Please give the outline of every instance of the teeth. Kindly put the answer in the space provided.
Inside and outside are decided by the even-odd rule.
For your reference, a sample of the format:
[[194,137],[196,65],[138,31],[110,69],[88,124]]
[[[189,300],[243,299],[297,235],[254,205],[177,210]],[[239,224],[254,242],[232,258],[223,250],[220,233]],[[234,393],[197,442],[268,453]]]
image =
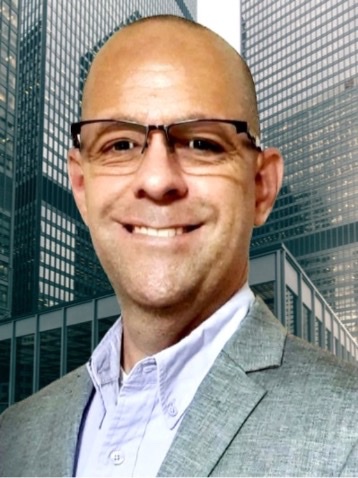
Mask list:
[[151,236],[160,237],[173,237],[177,235],[180,235],[184,233],[184,229],[183,227],[173,228],[169,228],[157,229],[148,227],[138,226],[134,226],[133,231],[133,233]]

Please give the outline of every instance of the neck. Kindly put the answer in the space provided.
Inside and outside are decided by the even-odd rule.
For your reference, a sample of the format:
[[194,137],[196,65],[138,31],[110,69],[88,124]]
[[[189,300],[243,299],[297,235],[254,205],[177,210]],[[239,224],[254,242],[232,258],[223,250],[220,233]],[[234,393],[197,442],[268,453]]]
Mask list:
[[[157,308],[132,301],[127,295],[120,298],[123,330],[122,341],[122,351],[121,364],[125,372],[129,373],[136,363],[146,357],[151,356],[177,343],[189,334],[231,298],[242,286],[247,280],[243,280],[229,288],[224,288],[220,291],[216,290],[204,295],[197,293],[181,299],[171,305],[162,306]],[[215,301],[210,300],[215,296]]]
[[146,357],[151,356],[173,345],[189,334],[193,330],[211,314],[202,317],[201,315],[192,315],[188,316],[188,309],[184,312],[175,314],[166,312],[166,315],[160,311],[145,311],[141,308],[134,310],[133,306],[130,310],[122,307],[122,322],[123,326],[122,345],[122,355],[121,359],[123,368],[127,374],[135,365],[139,361]]

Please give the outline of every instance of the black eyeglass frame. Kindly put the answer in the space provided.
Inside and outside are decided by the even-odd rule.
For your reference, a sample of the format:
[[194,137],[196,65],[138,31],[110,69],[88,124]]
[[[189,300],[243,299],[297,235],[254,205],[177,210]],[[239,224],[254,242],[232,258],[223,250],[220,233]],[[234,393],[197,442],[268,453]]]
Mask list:
[[159,125],[146,125],[132,121],[112,119],[92,119],[71,123],[71,135],[74,149],[80,149],[80,143],[79,136],[81,132],[81,129],[84,125],[96,123],[107,123],[114,122],[137,126],[145,127],[145,140],[142,151],[142,154],[147,146],[148,135],[152,131],[163,131],[166,137],[166,139],[169,145],[171,144],[169,134],[169,129],[174,126],[178,126],[192,123],[203,122],[219,122],[233,125],[236,129],[236,134],[244,133],[246,134],[252,145],[257,151],[262,151],[260,144],[259,138],[251,134],[248,125],[247,121],[226,119],[210,118],[201,118],[197,119],[193,119],[172,123],[167,125],[163,124]]

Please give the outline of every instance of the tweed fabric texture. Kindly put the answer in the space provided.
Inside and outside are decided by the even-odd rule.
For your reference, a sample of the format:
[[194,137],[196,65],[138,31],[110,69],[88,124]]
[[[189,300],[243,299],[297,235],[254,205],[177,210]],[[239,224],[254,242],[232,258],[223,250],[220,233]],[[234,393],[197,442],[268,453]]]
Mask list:
[[199,389],[159,472],[161,476],[358,476],[358,408],[355,403],[358,396],[358,366],[339,360],[329,353],[317,348],[298,338],[289,335],[258,300],[252,311],[242,324],[240,332],[225,347]]
[[52,476],[72,476],[77,443],[77,439],[83,413],[92,391],[92,383],[85,366],[83,366],[54,382],[34,395],[12,406],[0,416],[0,476]]

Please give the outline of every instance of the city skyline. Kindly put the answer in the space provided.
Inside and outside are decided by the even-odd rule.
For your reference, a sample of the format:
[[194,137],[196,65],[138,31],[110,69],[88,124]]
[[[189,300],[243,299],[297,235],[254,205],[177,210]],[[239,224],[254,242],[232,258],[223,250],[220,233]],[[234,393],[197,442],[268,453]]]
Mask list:
[[[195,18],[197,3],[177,1],[156,2],[155,10],[148,10],[145,2],[125,2],[117,12],[109,0],[103,2],[103,13],[94,21],[91,9],[82,20],[84,28],[80,30],[74,18],[80,15],[80,4],[74,9],[49,3],[45,11],[43,1],[24,1],[20,23],[17,0],[7,0],[8,9],[3,10],[2,25],[7,21],[8,28],[2,28],[2,52],[0,101],[3,139],[1,144],[0,187],[4,186],[4,193],[0,197],[1,246],[0,255],[0,317],[10,317],[10,295],[13,288],[13,315],[25,314],[31,311],[109,292],[111,288],[94,254],[88,232],[77,212],[70,193],[66,170],[66,153],[69,146],[69,123],[79,117],[82,86],[94,53],[109,36],[122,25],[152,13],[176,13]],[[358,266],[357,251],[358,229],[355,211],[357,204],[357,131],[355,122],[357,91],[357,53],[355,48],[357,9],[353,2],[322,2],[318,5],[308,0],[301,0],[295,7],[284,2],[266,1],[258,13],[255,0],[243,0],[241,21],[243,53],[252,69],[257,88],[264,144],[281,147],[286,163],[285,183],[269,222],[254,233],[253,250],[263,248],[272,243],[285,243],[332,306],[354,333],[357,322],[357,289],[355,285]],[[15,150],[17,155],[16,214],[11,210]],[[17,49],[17,34],[20,27],[21,32]],[[11,226],[11,216],[15,219],[16,227]],[[15,114],[16,97],[19,114]]]
[[[113,6],[113,0],[102,0],[96,6],[102,11],[96,17],[91,9],[83,17],[80,3],[25,0],[20,14],[16,0],[6,0],[8,8],[3,14],[1,35],[8,43],[2,42],[0,61],[0,189],[4,184],[4,193],[0,197],[0,236],[2,240],[0,254],[0,408],[22,399],[87,360],[93,348],[118,316],[119,310],[108,281],[94,253],[88,232],[74,206],[66,171],[66,155],[70,142],[69,124],[79,118],[83,83],[95,53],[113,32],[141,17],[156,13],[175,13],[196,19],[196,2],[173,0],[157,2],[156,9],[149,10],[146,2],[132,1]],[[260,294],[289,331],[348,360],[357,359],[357,349],[349,330],[354,331],[357,318],[351,314],[345,321],[350,330],[340,324],[340,314],[335,314],[342,303],[338,288],[349,297],[346,302],[350,312],[357,299],[357,286],[346,277],[356,275],[357,223],[355,211],[357,205],[357,137],[354,119],[357,94],[355,49],[351,57],[345,53],[345,42],[339,40],[332,52],[322,31],[319,45],[311,49],[288,36],[301,33],[301,23],[305,24],[310,41],[314,40],[313,26],[308,27],[311,17],[315,22],[315,29],[320,32],[320,22],[332,29],[337,16],[342,15],[339,30],[357,19],[357,10],[350,11],[327,2],[331,7],[321,19],[310,0],[302,0],[296,6],[283,2],[287,9],[280,10],[275,2],[266,1],[266,8],[258,13],[255,0],[243,0],[241,20],[243,53],[252,69],[257,88],[262,127],[262,144],[281,147],[286,162],[286,177],[284,186],[268,223],[254,234],[252,254],[257,267],[252,267],[253,290]],[[328,283],[321,283],[320,295],[286,249],[273,250],[271,246],[282,242],[298,258],[317,286],[322,276]],[[324,68],[316,72],[320,44],[327,49],[325,66],[333,71],[328,79]],[[356,37],[355,30],[348,29],[348,54]],[[14,293],[14,309],[11,317],[9,293],[12,286]],[[336,81],[331,54],[337,61],[339,77]],[[16,197],[12,192],[16,156]],[[16,220],[15,227],[11,225],[11,216]],[[297,24],[291,20],[297,15]]]

